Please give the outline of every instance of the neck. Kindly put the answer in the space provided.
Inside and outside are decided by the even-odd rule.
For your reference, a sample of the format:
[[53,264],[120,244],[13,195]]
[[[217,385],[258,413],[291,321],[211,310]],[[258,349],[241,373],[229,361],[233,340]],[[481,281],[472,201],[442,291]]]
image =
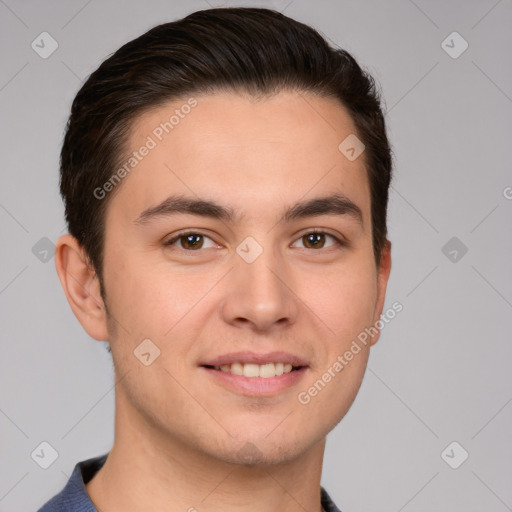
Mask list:
[[212,457],[151,427],[139,417],[127,413],[129,407],[116,397],[116,412],[115,441],[104,465],[86,486],[87,492],[98,510],[119,511],[139,511],[156,510],[170,512],[197,511],[219,512],[233,509],[239,512],[254,511],[256,503],[259,512],[294,512],[298,510],[321,512],[320,495],[320,484],[325,437],[295,459],[278,464],[257,464],[253,465],[231,464]]

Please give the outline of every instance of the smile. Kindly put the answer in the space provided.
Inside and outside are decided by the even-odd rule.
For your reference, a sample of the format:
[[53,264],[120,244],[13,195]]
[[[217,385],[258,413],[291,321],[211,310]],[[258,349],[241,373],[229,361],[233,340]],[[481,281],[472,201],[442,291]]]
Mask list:
[[[244,364],[236,363],[229,365],[222,365],[224,369],[219,366],[212,366],[204,365],[200,367],[212,381],[212,382],[236,394],[251,397],[273,397],[290,388],[299,385],[299,383],[304,377],[309,368],[306,366],[296,367],[292,366],[290,370],[290,364],[278,363],[269,363],[260,365],[251,363]],[[282,373],[278,374],[281,370],[282,365]]]
[[295,367],[290,363],[277,363],[269,362],[271,363],[261,364],[261,365],[249,363],[245,364],[240,363],[236,363],[217,366],[213,367],[218,370],[236,375],[252,378],[258,377],[265,378],[271,378],[285,374],[297,369],[301,367],[297,366]]

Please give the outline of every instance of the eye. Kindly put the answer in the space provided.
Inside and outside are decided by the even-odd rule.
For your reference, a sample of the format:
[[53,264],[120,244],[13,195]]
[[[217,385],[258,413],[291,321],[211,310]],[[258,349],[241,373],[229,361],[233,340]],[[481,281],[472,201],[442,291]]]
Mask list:
[[326,247],[340,246],[344,246],[346,244],[335,236],[330,234],[323,231],[310,231],[310,232],[303,234],[298,240],[304,241],[304,243],[307,249],[321,249],[326,248],[325,244],[326,236],[334,240],[334,244]]
[[[175,246],[179,249],[190,252],[198,252],[202,249],[209,248],[217,246],[211,238],[199,232],[191,231],[179,233],[164,243],[165,246]],[[347,245],[337,237],[326,232],[318,230],[319,231],[311,231],[302,235],[297,241],[303,241],[306,249],[323,249],[331,247],[342,247]],[[326,246],[326,239],[330,238],[334,242]],[[210,241],[210,245],[205,245],[206,240]]]
[[178,248],[189,251],[197,251],[200,249],[205,248],[205,240],[209,240],[213,243],[208,247],[215,247],[215,244],[211,238],[203,234],[197,232],[189,231],[177,235],[165,242],[164,246],[174,246],[178,241],[180,246]]

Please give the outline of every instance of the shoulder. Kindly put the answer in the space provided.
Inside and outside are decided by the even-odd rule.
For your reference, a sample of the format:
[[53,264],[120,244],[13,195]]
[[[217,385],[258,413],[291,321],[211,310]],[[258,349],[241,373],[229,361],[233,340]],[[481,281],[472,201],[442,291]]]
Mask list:
[[324,511],[327,512],[341,512],[341,511],[335,504],[330,497],[326,490],[322,487],[321,488],[321,503]]
[[76,464],[72,474],[64,488],[41,507],[37,512],[98,512],[89,497],[86,490],[85,485],[103,465],[108,454],[100,456],[96,457],[80,462]]

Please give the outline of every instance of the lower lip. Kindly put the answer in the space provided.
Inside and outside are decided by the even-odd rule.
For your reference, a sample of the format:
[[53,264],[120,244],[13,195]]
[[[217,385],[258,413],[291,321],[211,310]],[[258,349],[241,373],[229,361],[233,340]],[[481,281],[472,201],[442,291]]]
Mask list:
[[303,367],[281,375],[269,378],[255,377],[248,377],[232,374],[232,373],[205,367],[200,367],[204,370],[221,385],[240,394],[248,396],[272,396],[296,384],[305,374],[307,367]]

